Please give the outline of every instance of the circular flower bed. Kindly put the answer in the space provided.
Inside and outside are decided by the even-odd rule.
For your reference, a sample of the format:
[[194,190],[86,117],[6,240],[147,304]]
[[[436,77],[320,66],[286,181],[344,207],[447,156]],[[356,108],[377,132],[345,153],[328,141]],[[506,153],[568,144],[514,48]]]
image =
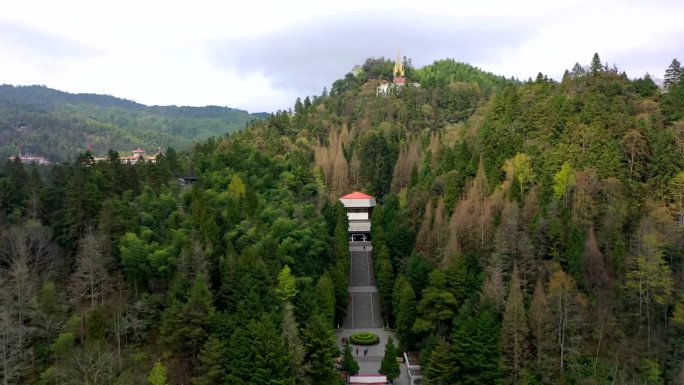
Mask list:
[[379,343],[379,336],[373,333],[367,332],[361,332],[357,333],[353,333],[350,338],[352,344],[363,345],[373,345]]

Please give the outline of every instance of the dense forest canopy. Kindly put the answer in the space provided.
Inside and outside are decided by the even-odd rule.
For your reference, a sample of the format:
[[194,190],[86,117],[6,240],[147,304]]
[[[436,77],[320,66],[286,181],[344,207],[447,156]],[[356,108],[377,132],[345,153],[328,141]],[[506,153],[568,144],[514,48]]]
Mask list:
[[243,129],[249,121],[267,116],[267,114],[250,114],[245,111],[217,106],[198,107],[148,106],[110,96],[91,94],[72,94],[38,86],[17,87],[9,85],[0,85],[0,157],[5,158],[14,154],[30,152],[35,155],[44,156],[54,163],[74,158],[88,149],[99,155],[104,155],[110,148],[123,152],[142,147],[153,153],[159,148],[173,147],[177,149],[186,149],[198,141]]
[[[390,60],[371,59],[318,96],[296,101],[293,113],[281,111],[238,132],[198,143],[189,151],[168,150],[153,163],[121,164],[112,151],[107,162],[94,162],[88,151],[69,163],[43,168],[7,161],[0,175],[0,361],[2,383],[76,384],[339,384],[336,357],[340,356],[333,329],[347,315],[349,258],[346,215],[336,200],[347,192],[361,189],[378,197],[372,220],[374,266],[383,318],[396,331],[398,351],[419,350],[428,384],[680,384],[684,375],[684,79],[678,60],[666,70],[665,89],[659,89],[648,76],[632,80],[615,68],[606,68],[596,54],[589,65],[575,64],[558,83],[542,74],[525,82],[500,77],[448,59],[416,70],[405,60],[407,79],[421,85],[394,89],[387,95],[377,95],[376,86],[392,79]],[[179,186],[174,178],[195,175],[197,183]],[[341,365],[354,368],[347,348]]]

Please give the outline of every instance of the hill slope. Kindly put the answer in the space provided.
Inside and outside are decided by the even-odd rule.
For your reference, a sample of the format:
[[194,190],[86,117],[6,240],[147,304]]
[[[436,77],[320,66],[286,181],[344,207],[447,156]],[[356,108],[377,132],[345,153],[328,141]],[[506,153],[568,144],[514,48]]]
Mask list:
[[292,117],[282,114],[258,123],[243,134],[279,155],[309,145],[314,154],[314,166],[331,202],[349,191],[361,190],[376,196],[380,204],[373,210],[373,243],[380,300],[385,320],[396,327],[402,347],[421,350],[426,376],[433,383],[603,383],[654,382],[677,383],[684,361],[681,342],[684,331],[684,119],[684,75],[663,93],[650,78],[630,80],[624,73],[601,66],[597,55],[591,66],[576,65],[559,83],[540,74],[534,82],[505,81],[458,62],[442,61],[416,71],[413,78],[422,84],[378,97],[375,90],[383,75],[366,77],[372,68],[336,81],[330,94],[298,109]]
[[261,117],[265,114],[250,114],[246,111],[216,106],[197,107],[147,106],[127,100],[105,95],[89,94],[72,94],[40,86],[21,86],[1,85],[0,90],[0,156],[4,157],[17,152],[22,148],[29,149],[35,154],[45,156],[54,161],[60,161],[76,155],[91,146],[94,153],[103,154],[111,148],[120,151],[126,151],[139,146],[153,150],[159,147],[185,148],[197,141],[243,129],[248,121]]

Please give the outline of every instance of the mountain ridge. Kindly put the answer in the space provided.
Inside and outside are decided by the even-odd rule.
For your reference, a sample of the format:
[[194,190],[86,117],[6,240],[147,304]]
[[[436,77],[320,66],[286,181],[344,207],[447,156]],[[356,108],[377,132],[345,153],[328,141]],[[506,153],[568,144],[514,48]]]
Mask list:
[[32,154],[45,156],[57,162],[74,156],[90,147],[96,153],[104,153],[110,149],[125,151],[137,147],[173,147],[183,150],[196,142],[242,129],[249,121],[266,117],[267,113],[252,113],[239,109],[212,105],[203,107],[146,105],[130,100],[109,95],[90,93],[71,93],[39,85],[19,86],[5,84],[0,87],[0,157],[27,151],[30,147]]

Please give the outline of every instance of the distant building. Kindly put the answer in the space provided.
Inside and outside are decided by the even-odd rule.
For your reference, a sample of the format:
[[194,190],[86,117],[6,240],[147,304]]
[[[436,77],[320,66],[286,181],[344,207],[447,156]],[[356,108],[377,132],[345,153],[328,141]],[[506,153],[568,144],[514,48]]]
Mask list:
[[23,155],[13,155],[8,158],[11,160],[13,160],[17,158],[24,164],[25,164],[48,165],[52,163],[46,159],[47,158],[41,156]]
[[346,208],[349,224],[348,231],[352,242],[357,241],[370,241],[372,208],[376,205],[375,197],[357,191],[339,198],[341,202]]
[[[155,163],[157,155],[161,154],[161,150],[157,150],[159,151],[153,155],[146,155],[146,151],[140,148],[132,151],[132,156],[119,156],[120,162],[130,164],[135,164],[142,160],[142,161],[147,162]],[[106,157],[94,157],[93,159],[97,162],[107,161],[109,159]]]
[[419,360],[419,352],[404,352],[404,364],[406,365],[409,378],[409,385],[422,385],[424,381],[424,377],[422,371],[422,367]]

